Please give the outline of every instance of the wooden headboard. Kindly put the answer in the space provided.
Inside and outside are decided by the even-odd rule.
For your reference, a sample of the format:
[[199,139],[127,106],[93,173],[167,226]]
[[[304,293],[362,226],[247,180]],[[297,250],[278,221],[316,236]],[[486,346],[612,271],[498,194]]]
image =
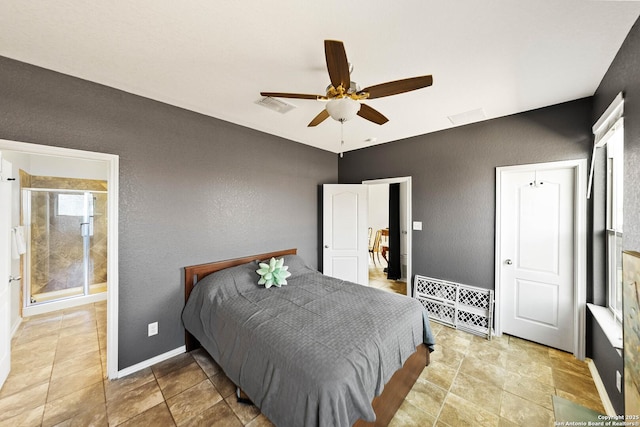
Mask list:
[[[285,255],[292,255],[297,254],[297,248],[278,251],[248,256],[232,259],[184,267],[185,273],[185,304],[188,299],[193,289],[199,280],[214,272],[227,268],[243,264],[257,260],[265,260],[274,257],[281,257]],[[185,331],[185,340],[186,350],[191,351],[201,346],[196,338],[192,336],[189,332]]]

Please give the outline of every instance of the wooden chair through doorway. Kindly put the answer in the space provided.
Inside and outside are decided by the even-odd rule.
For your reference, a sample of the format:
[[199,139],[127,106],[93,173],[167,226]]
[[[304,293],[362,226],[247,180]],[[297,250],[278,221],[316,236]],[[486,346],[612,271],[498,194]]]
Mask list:
[[379,259],[380,253],[380,243],[382,235],[382,230],[377,230],[374,237],[373,241],[370,240],[369,248],[369,252],[371,255],[374,265],[378,265],[376,263],[376,255],[378,258],[378,262],[380,262],[380,257]]

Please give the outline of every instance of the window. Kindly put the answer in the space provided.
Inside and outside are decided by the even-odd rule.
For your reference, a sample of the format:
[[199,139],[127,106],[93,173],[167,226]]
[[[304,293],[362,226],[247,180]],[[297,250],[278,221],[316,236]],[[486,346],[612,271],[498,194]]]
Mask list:
[[66,194],[62,193],[57,195],[58,200],[57,209],[57,215],[62,216],[84,216],[84,194]]
[[624,132],[623,125],[624,101],[622,93],[619,93],[598,121],[593,127],[593,132],[595,137],[588,190],[588,198],[591,193],[596,151],[601,149],[606,151],[606,170],[604,174],[606,178],[606,201],[595,200],[594,203],[605,204],[606,219],[604,224],[606,231],[606,284],[607,306],[617,320],[622,320],[622,249],[623,227],[623,178]]
[[87,192],[83,193],[63,193],[57,194],[57,215],[62,216],[75,216],[84,217],[85,215],[90,217],[94,215],[94,211],[95,197],[92,197],[92,193]]
[[623,137],[623,126],[621,118],[614,126],[606,142],[607,157],[606,210],[606,233],[607,243],[606,247],[607,257],[607,279],[608,305],[618,319],[622,318],[622,249],[623,223]]

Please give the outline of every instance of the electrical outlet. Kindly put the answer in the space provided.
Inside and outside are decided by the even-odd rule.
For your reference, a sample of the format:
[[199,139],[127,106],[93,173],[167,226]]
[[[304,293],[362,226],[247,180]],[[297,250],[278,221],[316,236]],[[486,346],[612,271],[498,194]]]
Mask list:
[[158,335],[158,322],[154,322],[149,324],[148,325],[148,336]]
[[621,373],[618,371],[616,371],[616,386],[618,390],[618,392],[621,392],[621,384],[622,380]]

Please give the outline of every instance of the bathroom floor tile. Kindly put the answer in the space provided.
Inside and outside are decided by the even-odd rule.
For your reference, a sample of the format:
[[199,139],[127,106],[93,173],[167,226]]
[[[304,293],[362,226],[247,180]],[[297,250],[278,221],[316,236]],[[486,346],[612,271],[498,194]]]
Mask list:
[[[105,412],[105,401],[103,383],[99,382],[65,395],[59,398],[51,400],[48,399],[44,409],[43,426],[53,426],[67,420],[78,419],[78,420],[91,418],[93,414],[101,414]],[[101,415],[98,419],[102,418]]]
[[72,372],[68,375],[59,377],[51,381],[50,384],[48,394],[48,400],[58,399],[75,391],[97,383],[102,386],[103,379],[101,366],[97,365],[93,365],[85,369]]
[[0,399],[0,422],[14,417],[25,411],[30,410],[45,404],[49,385],[48,383],[44,383],[23,390]]
[[42,423],[42,419],[44,411],[44,404],[40,406],[32,409],[27,409],[12,417],[0,421],[0,427],[14,427],[18,426],[27,427],[39,427]]
[[49,382],[52,368],[52,365],[47,365],[42,367],[37,367],[20,371],[16,368],[12,368],[11,375],[8,377],[0,391],[0,399],[23,390],[28,389],[41,384]]

